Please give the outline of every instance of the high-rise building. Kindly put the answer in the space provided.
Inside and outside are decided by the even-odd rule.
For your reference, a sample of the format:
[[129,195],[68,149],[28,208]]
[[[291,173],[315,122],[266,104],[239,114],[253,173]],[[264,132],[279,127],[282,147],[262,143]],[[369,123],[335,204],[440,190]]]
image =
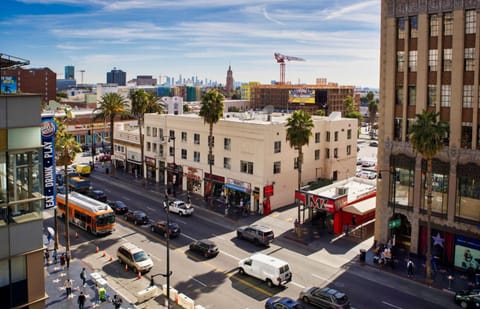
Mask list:
[[[376,212],[375,239],[383,244],[390,240],[414,253],[425,256],[428,242],[432,245],[432,253],[441,264],[467,269],[473,262],[471,253],[480,258],[480,132],[479,83],[480,1],[422,1],[382,0],[381,32],[380,87],[378,168],[379,174]],[[432,239],[427,239],[427,226],[426,163],[412,147],[409,136],[409,130],[422,110],[439,112],[439,120],[449,122],[449,134],[445,138],[444,148],[433,160],[433,172],[431,230]]]
[[126,72],[125,72],[114,67],[110,72],[107,72],[107,82],[108,84],[112,84],[114,83],[120,86],[125,86],[126,84]]
[[69,80],[74,80],[75,78],[75,67],[71,65],[69,65],[64,67],[64,79]]
[[225,89],[227,93],[231,93],[229,92],[233,91],[233,85],[234,81],[233,77],[233,73],[231,69],[231,68],[230,64],[227,73],[226,81],[226,85]]
[[19,68],[15,68],[11,69],[6,69],[1,71],[2,79],[8,77],[17,81],[17,92],[40,94],[42,98],[42,101],[47,103],[51,100],[56,100],[56,73],[48,68],[31,68],[27,69]]

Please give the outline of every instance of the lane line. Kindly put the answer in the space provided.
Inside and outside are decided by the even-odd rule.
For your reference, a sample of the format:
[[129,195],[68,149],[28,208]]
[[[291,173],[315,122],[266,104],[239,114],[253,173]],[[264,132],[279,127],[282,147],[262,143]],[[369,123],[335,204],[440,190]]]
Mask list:
[[330,282],[330,280],[328,279],[315,274],[312,274],[312,276],[327,282]]
[[189,277],[201,285],[205,287],[207,287],[207,285],[199,280],[195,278],[192,276]]
[[155,209],[151,207],[148,207],[147,205],[147,209],[153,212],[155,212]]
[[382,303],[393,308],[400,309],[402,309],[402,307],[396,306],[387,302],[383,301],[380,303]]
[[291,281],[291,285],[292,284],[302,289],[305,289],[305,286],[302,285],[295,282]]

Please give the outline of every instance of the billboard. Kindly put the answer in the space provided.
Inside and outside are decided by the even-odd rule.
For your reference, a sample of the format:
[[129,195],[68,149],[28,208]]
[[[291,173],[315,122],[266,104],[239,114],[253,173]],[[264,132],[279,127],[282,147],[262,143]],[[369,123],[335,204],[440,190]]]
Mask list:
[[480,267],[480,240],[466,237],[464,236],[458,235],[456,236],[455,247],[454,264],[455,266],[464,270],[468,270],[471,266],[474,270]]
[[289,103],[298,104],[315,104],[315,90],[313,89],[303,88],[299,88],[297,89],[293,89],[289,90]]
[[56,203],[56,182],[55,145],[54,141],[55,139],[56,125],[54,119],[50,116],[42,117],[41,136],[43,148],[43,167],[44,189],[43,193],[45,197],[45,208],[50,208],[55,207]]
[[1,80],[0,85],[1,93],[16,93],[17,91],[17,78],[12,76],[1,76]]

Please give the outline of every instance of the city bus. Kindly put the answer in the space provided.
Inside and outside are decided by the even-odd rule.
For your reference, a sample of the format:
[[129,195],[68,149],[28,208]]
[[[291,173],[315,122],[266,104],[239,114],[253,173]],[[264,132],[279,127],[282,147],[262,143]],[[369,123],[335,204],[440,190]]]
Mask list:
[[[70,192],[68,196],[69,214],[69,219],[71,223],[95,235],[101,235],[113,232],[115,223],[115,214],[111,207],[107,204],[96,200],[76,192]],[[65,201],[65,194],[57,193],[57,215],[65,219],[66,212]]]

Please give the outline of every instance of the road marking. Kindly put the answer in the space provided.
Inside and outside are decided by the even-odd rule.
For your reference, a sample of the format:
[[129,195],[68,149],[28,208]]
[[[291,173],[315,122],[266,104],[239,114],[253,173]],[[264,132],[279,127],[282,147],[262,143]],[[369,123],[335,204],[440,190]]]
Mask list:
[[147,209],[153,212],[155,212],[156,209],[155,209],[151,207],[147,207]]
[[331,281],[328,279],[315,274],[312,274],[312,276],[327,282]]
[[380,303],[382,303],[393,308],[400,309],[402,309],[402,307],[396,306],[387,302],[383,301]]
[[203,286],[206,287],[208,286],[202,282],[201,281],[197,279],[192,276],[189,277]]
[[186,225],[187,224],[186,221],[181,220],[177,219],[176,219],[173,221],[181,222],[181,223]]
[[292,284],[302,289],[303,289],[306,287],[302,285],[292,281],[291,284]]
[[181,235],[193,241],[194,241],[198,240],[184,233],[181,233]]
[[127,197],[123,196],[122,195],[122,199],[127,200],[125,201],[130,201],[131,199]]

